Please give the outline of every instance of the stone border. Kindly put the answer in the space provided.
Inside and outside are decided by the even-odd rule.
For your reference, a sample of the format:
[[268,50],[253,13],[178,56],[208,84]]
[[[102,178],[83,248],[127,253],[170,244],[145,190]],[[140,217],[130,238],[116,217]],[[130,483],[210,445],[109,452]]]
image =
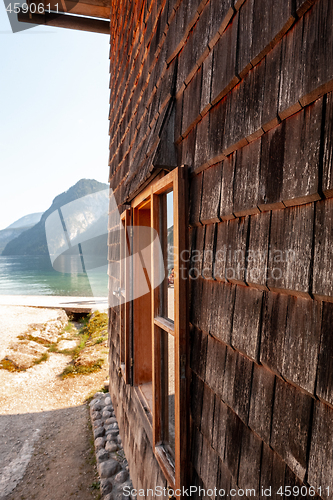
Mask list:
[[123,450],[122,443],[119,433],[119,429],[114,410],[109,393],[97,392],[90,403],[90,415],[93,430],[97,468],[100,480],[100,488],[103,500],[122,500],[125,498],[132,498],[123,496],[123,488],[126,486],[131,489],[133,488],[129,473],[128,464]]

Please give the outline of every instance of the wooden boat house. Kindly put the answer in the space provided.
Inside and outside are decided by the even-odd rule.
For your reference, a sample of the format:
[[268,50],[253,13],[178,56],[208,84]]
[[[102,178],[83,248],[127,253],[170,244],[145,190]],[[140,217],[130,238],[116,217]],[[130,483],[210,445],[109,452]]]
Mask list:
[[[74,13],[94,16],[90,21],[45,18],[43,23],[76,23],[76,27],[110,33],[110,183],[118,208],[110,212],[109,265],[111,305],[109,313],[110,389],[134,487],[141,498],[153,498],[170,488],[170,496],[200,498],[329,498],[333,493],[333,288],[333,2],[329,0],[111,0],[111,4],[95,1],[73,3]],[[155,287],[157,251],[147,236],[135,232],[136,227],[153,228],[163,254],[165,279]],[[141,268],[122,258],[125,247],[140,258]],[[148,284],[145,294],[135,292],[144,282]],[[119,212],[125,236],[121,242]],[[109,23],[104,12],[111,12]]]

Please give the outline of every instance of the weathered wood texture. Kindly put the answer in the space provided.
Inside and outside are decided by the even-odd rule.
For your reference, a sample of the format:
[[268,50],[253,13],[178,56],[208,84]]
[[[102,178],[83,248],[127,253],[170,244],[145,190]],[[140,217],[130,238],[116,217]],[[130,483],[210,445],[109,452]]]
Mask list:
[[[189,166],[190,302],[191,443],[189,471],[191,484],[203,487],[256,488],[256,498],[267,498],[260,489],[272,487],[272,498],[281,498],[277,493],[279,486],[302,486],[304,479],[323,498],[328,498],[326,486],[332,487],[332,426],[333,390],[332,366],[333,176],[333,2],[326,0],[192,0],[129,0],[112,2],[110,58],[110,183],[119,206],[127,203],[157,171],[185,164]],[[118,377],[120,313],[116,306],[110,312],[110,372],[111,390],[134,486],[151,487],[166,484],[152,450],[151,427],[133,388]],[[109,270],[111,290],[119,286],[118,241],[109,240]]]

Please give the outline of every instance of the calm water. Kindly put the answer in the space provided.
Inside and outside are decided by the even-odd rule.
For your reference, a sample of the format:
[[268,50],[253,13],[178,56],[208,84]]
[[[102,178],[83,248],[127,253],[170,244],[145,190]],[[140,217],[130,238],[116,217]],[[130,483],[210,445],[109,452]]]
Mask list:
[[72,296],[97,296],[102,297],[107,296],[107,276],[106,269],[90,278],[94,293],[92,291],[89,280],[86,274],[67,274],[58,272],[53,269],[48,256],[20,256],[10,257],[0,256],[0,295],[49,295]]

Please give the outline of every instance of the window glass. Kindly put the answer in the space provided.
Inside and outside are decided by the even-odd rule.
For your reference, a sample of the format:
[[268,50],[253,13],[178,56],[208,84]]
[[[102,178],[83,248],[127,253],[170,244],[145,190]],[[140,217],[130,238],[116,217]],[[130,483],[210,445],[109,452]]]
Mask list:
[[161,236],[165,267],[165,279],[162,285],[162,291],[161,295],[162,299],[162,316],[174,322],[174,246],[173,223],[173,193],[172,191],[161,197]]
[[162,362],[161,366],[162,370],[162,375],[161,379],[162,383],[162,417],[163,439],[163,443],[170,456],[174,458],[175,450],[175,367],[174,344],[174,336],[162,330],[161,340],[162,338]]

